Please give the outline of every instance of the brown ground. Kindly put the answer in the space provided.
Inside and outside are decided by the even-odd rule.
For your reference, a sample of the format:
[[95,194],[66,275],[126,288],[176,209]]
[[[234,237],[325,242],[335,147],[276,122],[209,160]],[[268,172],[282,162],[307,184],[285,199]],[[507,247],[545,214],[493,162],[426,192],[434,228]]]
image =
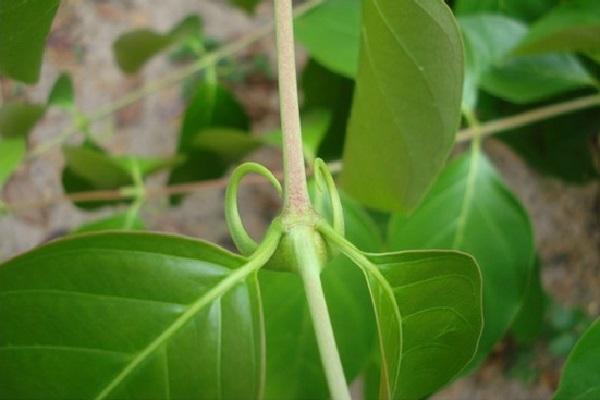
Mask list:
[[[29,89],[6,81],[0,83],[4,100],[19,98],[42,102],[58,73],[64,70],[71,72],[76,85],[77,103],[83,111],[92,111],[142,84],[161,76],[171,68],[164,57],[152,61],[138,78],[124,78],[115,65],[111,53],[111,43],[120,33],[135,27],[146,26],[166,30],[188,13],[202,14],[209,35],[225,41],[251,30],[270,16],[269,6],[264,4],[254,19],[226,6],[224,1],[165,0],[63,0],[50,39],[40,83]],[[544,287],[563,305],[581,307],[594,317],[600,314],[600,223],[598,215],[599,185],[595,183],[582,187],[568,186],[556,180],[539,176],[503,145],[493,140],[487,143],[486,148],[508,183],[525,205],[532,219],[542,262]],[[178,87],[165,90],[119,112],[114,118],[95,123],[94,130],[103,136],[103,141],[115,152],[155,155],[173,153],[182,105]],[[542,344],[533,363],[541,370],[539,376],[529,385],[507,377],[507,345],[505,342],[476,375],[459,381],[433,398],[438,399],[548,399],[557,383],[560,362],[547,355]],[[6,258],[31,248],[49,238],[73,228],[86,220],[109,214],[110,210],[84,214],[67,202],[0,218],[0,257]],[[144,216],[152,229],[177,232],[227,244],[228,234],[224,224],[221,206],[223,191],[211,189],[189,195],[180,207],[167,208],[163,202],[153,202],[144,209]],[[6,202],[26,201],[61,192],[59,173],[62,161],[59,151],[53,151],[23,167],[10,182],[2,195]],[[260,81],[242,84],[235,92],[254,118],[256,132],[277,126],[277,100],[273,82]],[[273,213],[277,204],[267,187],[244,187],[242,209],[252,233],[260,232]],[[56,135],[69,122],[60,113],[52,112],[31,137],[31,145],[41,143]],[[263,151],[255,157],[272,166],[279,166],[279,156],[274,151]],[[248,50],[252,53],[268,53],[272,59],[272,40],[266,40]],[[165,182],[163,176],[151,182],[156,186]]]

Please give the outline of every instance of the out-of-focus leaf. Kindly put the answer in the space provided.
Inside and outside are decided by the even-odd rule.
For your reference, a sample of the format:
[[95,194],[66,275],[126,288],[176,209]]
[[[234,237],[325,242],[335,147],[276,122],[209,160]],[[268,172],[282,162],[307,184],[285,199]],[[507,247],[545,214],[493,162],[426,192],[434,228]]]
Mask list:
[[28,135],[35,126],[44,115],[46,110],[44,106],[36,104],[24,103],[7,103],[0,108],[0,136],[7,138],[16,138]]
[[[225,159],[219,154],[213,151],[198,148],[196,144],[204,131],[218,129],[231,129],[243,132],[249,132],[249,121],[242,107],[236,100],[232,94],[219,84],[202,80],[195,95],[186,108],[179,137],[177,152],[186,156],[186,161],[171,172],[169,183],[180,183],[217,178],[223,175],[232,161]],[[174,196],[172,201],[177,201],[182,197]]]
[[[329,128],[331,119],[329,112],[315,109],[307,112],[301,115],[302,138],[304,149],[304,157],[310,162],[314,161],[317,156],[318,150]],[[278,130],[266,133],[260,137],[265,142],[277,146],[282,146],[282,134],[281,130]]]
[[0,74],[28,83],[35,83],[38,79],[47,38],[53,20],[61,0],[1,0],[0,5]]
[[543,14],[550,10],[554,5],[558,4],[560,0],[456,0],[454,3],[454,9],[458,15],[474,15],[484,13],[499,13],[522,20],[530,21],[538,18]]
[[479,152],[472,152],[453,161],[443,172],[423,202],[415,212],[407,216],[395,215],[391,220],[389,238],[391,248],[395,250],[436,248],[461,250],[473,255],[480,265],[483,277],[483,309],[485,322],[477,354],[471,365],[473,367],[480,363],[498,340],[506,333],[522,305],[534,264],[534,249],[533,234],[526,212],[505,186],[484,155]]
[[262,144],[261,140],[248,134],[247,132],[233,129],[221,128],[210,128],[199,133],[194,144],[195,147],[201,150],[210,152],[220,155],[225,162],[232,163],[240,159],[258,147]]
[[125,33],[118,38],[113,44],[113,51],[119,66],[125,73],[135,73],[153,57],[175,43],[186,39],[190,36],[197,36],[201,34],[201,23],[198,17],[194,16],[189,16],[180,21],[169,33],[162,33],[147,29],[140,29]]
[[5,139],[0,137],[0,189],[13,173],[20,165],[26,153],[26,142],[24,138],[17,138]]
[[[87,143],[79,147],[69,146],[64,147],[63,152],[65,159],[65,165],[62,175],[63,186],[66,193],[74,193],[97,190],[116,190],[133,186],[134,182],[132,169],[133,163],[137,164],[142,178],[160,170],[176,165],[180,161],[180,157],[162,158],[150,158],[134,156],[112,156],[96,146]],[[88,209],[92,209],[110,204],[126,203],[131,200],[117,200],[113,201],[75,202],[77,206]]]
[[59,77],[55,82],[52,88],[48,97],[47,104],[50,106],[54,106],[68,109],[73,108],[75,99],[73,84],[71,77],[68,73],[62,73]]
[[548,98],[554,95],[581,88],[595,86],[595,81],[577,58],[568,54],[549,54],[537,56],[525,56],[510,58],[493,66],[483,77],[482,82],[483,89],[492,94],[518,104],[534,102]]
[[542,52],[573,51],[600,51],[600,2],[596,0],[571,0],[558,6],[542,18],[534,23],[526,36],[516,51],[521,54]]
[[533,56],[514,56],[513,51],[526,34],[527,26],[521,22],[505,16],[484,14],[465,17],[461,17],[459,21],[464,39],[466,51],[466,69],[464,106],[473,110],[477,99],[477,91],[479,87],[490,93],[516,103],[526,103],[540,100],[558,94],[594,84],[594,80],[575,56],[566,54],[553,54]]
[[131,216],[126,212],[113,215],[109,217],[89,222],[80,226],[71,232],[74,234],[113,230],[144,230],[145,226],[144,222],[138,215]]
[[368,206],[384,210],[406,211],[415,207],[440,171],[454,142],[454,135],[459,124],[463,78],[463,59],[461,38],[450,9],[440,0],[424,2],[412,0],[367,0],[363,8],[361,49],[352,114],[344,151],[342,183],[347,192]]
[[555,394],[554,400],[569,400],[573,399],[584,400],[592,400],[597,399],[600,395],[600,357],[597,355],[600,354],[600,319],[597,319],[582,336],[569,356],[564,366],[558,390]]
[[321,112],[325,110],[331,114],[331,121],[316,153],[320,157],[327,160],[339,159],[342,155],[351,107],[354,88],[354,81],[332,72],[319,64],[314,60],[310,59],[302,74],[302,88],[304,96],[304,101],[302,111],[306,113],[314,111]]
[[295,20],[295,31],[297,39],[305,46],[311,56],[324,66],[335,72],[351,78],[356,75],[359,55],[361,6],[360,0],[327,0]]
[[121,399],[125,398],[240,399],[259,399],[264,378],[264,335],[260,297],[253,266],[244,259],[208,243],[169,235],[123,232],[76,236],[52,243],[2,264],[0,270],[0,395],[8,399]]
[[546,305],[546,296],[543,290],[541,280],[540,262],[537,258],[535,265],[522,306],[515,319],[511,328],[511,332],[518,342],[524,344],[529,344],[535,341],[541,335],[543,328]]
[[243,9],[247,12],[250,13],[254,13],[254,12],[259,3],[260,4],[261,0],[230,0],[231,3],[236,6]]

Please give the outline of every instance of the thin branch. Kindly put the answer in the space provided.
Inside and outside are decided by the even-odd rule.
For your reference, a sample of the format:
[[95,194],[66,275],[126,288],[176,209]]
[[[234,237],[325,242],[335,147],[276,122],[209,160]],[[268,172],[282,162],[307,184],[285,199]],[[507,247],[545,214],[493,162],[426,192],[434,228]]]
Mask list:
[[476,135],[483,136],[487,136],[501,132],[529,125],[536,122],[555,117],[579,110],[600,106],[600,95],[591,95],[560,103],[554,104],[530,110],[520,114],[488,122],[476,127],[472,127],[459,131],[457,134],[456,142],[462,142],[473,139]]

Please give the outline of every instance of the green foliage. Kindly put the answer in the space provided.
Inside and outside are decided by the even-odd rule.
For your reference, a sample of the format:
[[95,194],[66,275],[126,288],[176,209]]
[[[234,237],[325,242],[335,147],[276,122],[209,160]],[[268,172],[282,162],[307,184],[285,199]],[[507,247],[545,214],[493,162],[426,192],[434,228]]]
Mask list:
[[527,290],[522,306],[514,320],[511,330],[512,334],[519,343],[526,344],[531,344],[541,336],[544,326],[544,317],[547,306],[546,295],[543,290],[541,281],[540,260],[536,258],[535,266],[530,279]]
[[188,16],[180,22],[170,31],[166,33],[161,33],[148,29],[141,29],[128,32],[120,36],[113,44],[113,50],[117,63],[122,70],[127,73],[135,73],[153,57],[172,45],[186,40],[191,37],[199,38],[201,35],[202,25],[198,17],[194,16]]
[[26,142],[24,138],[17,138],[5,139],[0,137],[0,190],[4,184],[13,173],[20,165],[25,156],[26,150]]
[[486,13],[499,13],[519,19],[530,20],[537,18],[549,10],[553,6],[561,0],[456,0],[454,8],[458,15],[468,15]]
[[570,399],[592,400],[596,398],[600,395],[600,359],[597,354],[600,354],[600,319],[597,319],[582,336],[569,356],[563,369],[559,387],[554,398],[555,400]]
[[[218,83],[207,80],[203,80],[199,85],[193,98],[187,106],[184,115],[176,152],[186,156],[186,161],[171,171],[169,183],[181,183],[216,178],[223,175],[232,161],[231,157],[223,157],[223,153],[216,152],[210,149],[203,149],[198,143],[202,144],[204,134],[208,129],[210,136],[223,129],[229,132],[233,129],[240,132],[249,132],[249,121],[241,105],[235,100],[234,96]],[[238,158],[243,154],[237,153]]]
[[476,151],[469,155],[464,155],[453,161],[444,171],[418,209],[409,216],[396,215],[391,219],[389,239],[391,248],[395,250],[408,249],[427,249],[432,248],[461,250],[472,254],[480,265],[483,277],[483,310],[485,323],[477,354],[472,364],[474,366],[481,362],[497,341],[503,337],[522,305],[533,269],[534,246],[531,227],[526,212],[505,186],[483,154]]
[[544,17],[534,23],[517,50],[520,53],[530,53],[564,51],[600,51],[600,2],[593,0],[573,0],[559,5]]
[[393,0],[375,1],[366,1],[363,11],[361,52],[356,82],[357,86],[344,154],[343,186],[352,195],[369,206],[377,209],[405,211],[415,207],[443,166],[444,161],[452,146],[459,119],[463,73],[462,46],[458,30],[447,6],[438,0],[424,4],[410,0]]
[[327,0],[295,21],[295,31],[297,38],[306,48],[312,57],[329,69],[344,76],[351,78],[356,75],[359,55],[360,31],[360,0]]
[[260,4],[261,0],[230,0],[230,2],[234,5],[243,9],[247,12],[250,13],[254,13],[254,12],[259,3]]
[[527,103],[541,100],[548,97],[583,87],[594,85],[594,80],[575,56],[567,54],[553,54],[533,56],[513,56],[513,51],[527,33],[527,25],[505,16],[483,14],[460,18],[459,21],[463,34],[466,50],[465,106],[472,109],[476,103],[476,91],[479,86],[489,93],[515,103]]
[[34,83],[38,80],[47,37],[53,20],[61,0],[2,0],[0,4],[0,73],[14,79],[28,83]]
[[145,226],[144,222],[138,215],[133,215],[128,212],[115,214],[114,215],[87,223],[80,226],[72,232],[74,234],[91,232],[121,230],[144,230]]
[[0,108],[0,135],[4,138],[17,138],[27,136],[40,119],[44,116],[46,109],[43,105],[24,103],[7,103]]
[[71,77],[68,73],[62,73],[57,79],[54,84],[48,96],[47,102],[48,106],[54,106],[67,109],[73,109],[75,102],[75,96],[73,84]]
[[6,398],[94,398],[101,399],[131,397],[238,398],[259,397],[263,358],[261,318],[257,285],[251,266],[242,259],[208,243],[171,236],[114,232],[73,238],[50,244],[4,264],[0,270],[0,318],[3,322],[0,340],[0,393]]

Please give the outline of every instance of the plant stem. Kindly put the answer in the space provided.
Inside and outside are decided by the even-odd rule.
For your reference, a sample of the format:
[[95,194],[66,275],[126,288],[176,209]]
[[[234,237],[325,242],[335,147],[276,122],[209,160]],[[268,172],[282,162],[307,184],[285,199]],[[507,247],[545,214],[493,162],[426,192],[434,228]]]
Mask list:
[[320,275],[321,267],[313,239],[316,233],[312,227],[306,226],[297,226],[290,231],[290,237],[294,245],[294,251],[297,257],[301,276],[303,282],[321,359],[324,369],[331,397],[334,400],[351,400],[337,347],[327,305],[321,284]]
[[476,135],[485,136],[525,126],[537,122],[575,111],[600,106],[600,95],[596,94],[575,99],[530,110],[520,114],[487,122],[478,127],[470,127],[458,132],[456,141],[461,142],[473,139]]
[[307,187],[305,166],[304,162],[298,101],[294,41],[292,0],[274,0],[275,10],[279,80],[280,110],[283,135],[284,189],[284,209],[290,214],[302,214],[310,209],[310,204]]

